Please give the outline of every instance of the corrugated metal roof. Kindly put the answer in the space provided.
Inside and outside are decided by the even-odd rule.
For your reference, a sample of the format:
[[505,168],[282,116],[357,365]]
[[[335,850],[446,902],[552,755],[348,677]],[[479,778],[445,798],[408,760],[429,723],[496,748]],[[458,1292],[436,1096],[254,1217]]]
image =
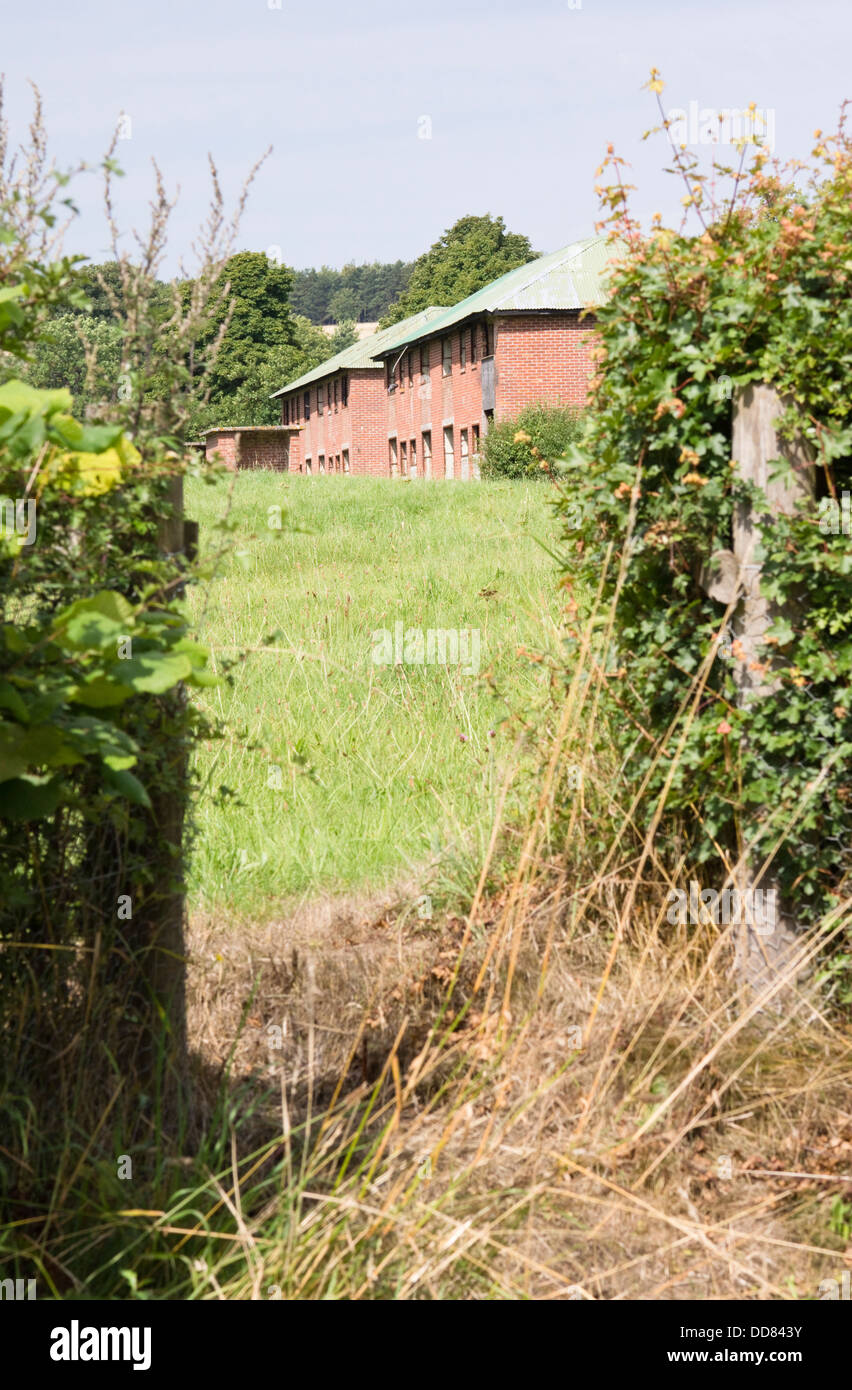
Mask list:
[[207,428],[202,432],[205,437],[211,433],[264,432],[291,433],[302,428],[301,425],[244,425],[224,425]]
[[[603,303],[605,299],[605,277],[608,263],[616,254],[616,249],[603,235],[578,241],[508,272],[430,321],[428,325],[429,335],[437,334],[474,314],[495,311],[577,310]],[[374,350],[383,353],[424,336],[421,326],[409,331],[395,343]]]
[[328,359],[315,368],[287,384],[272,394],[273,398],[302,387],[340,370],[379,367],[383,364],[375,359],[377,352],[392,349],[396,342],[407,338],[410,331],[415,333],[433,318],[446,313],[444,306],[431,306],[394,325],[362,339],[357,343]]

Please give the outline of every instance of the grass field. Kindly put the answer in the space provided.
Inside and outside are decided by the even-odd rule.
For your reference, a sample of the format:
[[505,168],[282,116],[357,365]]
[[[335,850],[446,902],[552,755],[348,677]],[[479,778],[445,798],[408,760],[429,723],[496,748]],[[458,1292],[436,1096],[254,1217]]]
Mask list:
[[[201,750],[197,769],[206,788],[198,806],[191,893],[197,906],[269,915],[291,895],[386,883],[426,864],[458,867],[488,833],[501,775],[510,759],[520,768],[509,799],[521,795],[526,760],[522,724],[533,720],[545,697],[549,667],[533,656],[557,651],[559,602],[554,563],[539,542],[551,543],[554,526],[545,483],[451,484],[243,473],[210,486],[190,480],[186,512],[201,523],[202,549],[219,543],[213,526],[229,507],[233,547],[207,590],[196,589],[191,600],[201,640],[211,646],[216,669],[244,653],[232,672],[233,683],[203,693],[204,700],[227,721],[227,737]],[[479,631],[479,673],[470,648],[467,664],[376,664],[375,631],[394,633],[399,622],[408,628]],[[283,507],[281,530],[269,508]]]

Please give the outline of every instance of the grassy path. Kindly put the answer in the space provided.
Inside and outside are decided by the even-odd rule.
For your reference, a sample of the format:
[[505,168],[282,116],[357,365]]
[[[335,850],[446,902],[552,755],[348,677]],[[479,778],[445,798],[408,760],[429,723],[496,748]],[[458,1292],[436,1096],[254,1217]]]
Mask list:
[[[546,484],[455,485],[245,473],[233,479],[234,550],[209,590],[192,595],[201,639],[212,646],[217,665],[249,648],[228,685],[202,695],[228,722],[228,738],[200,752],[198,771],[211,787],[200,801],[191,890],[196,904],[242,912],[273,910],[280,898],[301,892],[380,884],[430,857],[487,835],[499,774],[518,731],[505,725],[508,710],[532,711],[542,698],[546,669],[517,650],[556,651],[558,604],[553,563],[537,542],[550,540],[553,528]],[[479,631],[479,675],[462,664],[375,664],[377,630],[394,634],[398,621],[410,628]],[[191,481],[186,511],[201,522],[202,548],[217,541],[212,527],[225,510],[231,479],[212,487]],[[271,528],[269,508],[284,507],[282,530]],[[212,794],[222,782],[236,794],[221,801]],[[261,649],[266,635],[275,632],[270,649]]]

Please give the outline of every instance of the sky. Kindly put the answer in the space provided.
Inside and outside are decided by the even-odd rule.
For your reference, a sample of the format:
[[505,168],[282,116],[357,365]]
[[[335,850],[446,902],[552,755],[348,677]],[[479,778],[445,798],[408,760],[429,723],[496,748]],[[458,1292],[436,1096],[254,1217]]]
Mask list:
[[[646,223],[656,210],[670,226],[679,222],[682,187],[663,171],[668,161],[663,138],[641,139],[658,118],[654,97],[643,88],[653,65],[663,73],[665,110],[743,109],[752,101],[766,114],[780,158],[807,157],[815,128],[835,129],[840,103],[852,93],[852,4],[847,0],[715,0],[709,5],[690,0],[427,0],[328,0],[301,5],[292,0],[73,0],[40,0],[4,9],[0,71],[5,72],[6,110],[12,141],[25,139],[33,81],[43,94],[51,150],[62,168],[86,162],[95,168],[75,178],[71,190],[81,213],[66,236],[66,249],[99,261],[109,254],[97,165],[123,115],[117,212],[126,236],[146,223],[156,159],[171,193],[179,192],[163,274],[192,269],[191,245],[209,202],[208,152],[214,157],[231,204],[255,159],[274,147],[253,186],[236,249],[270,251],[292,267],[414,259],[462,215],[492,213],[545,253],[592,234],[599,215],[594,177],[609,142],[631,163],[635,213]],[[705,160],[710,155],[697,122],[688,137]]]

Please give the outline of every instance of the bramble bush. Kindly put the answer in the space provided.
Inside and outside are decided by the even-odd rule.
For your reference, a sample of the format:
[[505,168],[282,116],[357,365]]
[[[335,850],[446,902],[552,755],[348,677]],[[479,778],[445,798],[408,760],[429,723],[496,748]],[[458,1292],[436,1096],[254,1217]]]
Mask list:
[[535,403],[522,409],[515,419],[494,423],[482,441],[481,450],[481,474],[483,478],[495,477],[514,478],[542,478],[551,476],[549,464],[563,457],[566,451],[582,434],[582,413],[574,408]]
[[[781,168],[759,144],[759,132],[740,142],[739,163],[702,172],[694,155],[674,147],[672,172],[683,181],[684,222],[667,229],[657,213],[646,236],[631,215],[623,162],[610,148],[603,165],[615,178],[599,190],[613,242],[612,297],[599,311],[600,367],[583,437],[559,467],[566,587],[579,575],[600,592],[603,643],[601,690],[629,798],[636,797],[635,825],[644,836],[660,812],[654,852],[693,866],[736,862],[746,840],[764,857],[772,854],[783,894],[802,922],[813,921],[844,893],[852,857],[852,689],[851,536],[829,533],[819,495],[837,498],[852,485],[852,404],[847,387],[852,357],[852,146],[843,118],[835,137],[816,132],[812,165]],[[725,608],[705,594],[698,577],[713,552],[731,548],[734,506],[748,499],[764,513],[761,592],[775,604],[796,598],[803,616],[779,618],[767,635],[759,661],[779,683],[774,693],[745,707],[737,701],[732,668],[741,652],[724,661],[718,639]],[[770,382],[787,402],[781,433],[800,431],[814,452],[818,494],[792,517],[769,517],[762,492],[742,482],[732,452],[732,401],[741,387]],[[666,129],[658,72],[650,81]],[[569,662],[580,639],[576,630],[569,641]],[[615,612],[611,631],[603,613]]]

